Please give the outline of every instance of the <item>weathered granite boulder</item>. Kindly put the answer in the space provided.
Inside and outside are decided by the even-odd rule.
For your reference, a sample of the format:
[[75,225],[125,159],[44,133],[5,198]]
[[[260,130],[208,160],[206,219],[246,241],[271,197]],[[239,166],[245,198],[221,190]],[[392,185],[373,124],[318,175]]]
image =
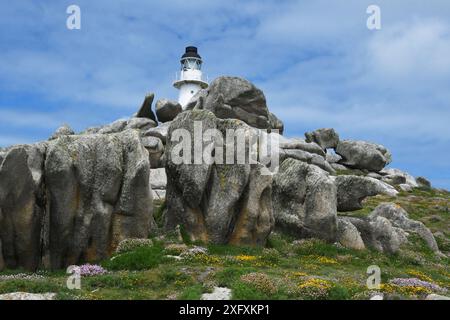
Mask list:
[[28,270],[34,270],[39,267],[41,260],[41,234],[45,232],[42,222],[45,216],[45,194],[42,183],[46,144],[41,144],[19,146],[10,148],[0,166],[0,241],[1,245],[0,258],[0,267],[13,268],[24,268]]
[[266,129],[270,129],[269,114],[264,93],[248,81],[242,78],[234,77],[219,77],[212,82],[207,90],[207,94],[204,100],[202,108],[213,112],[218,118],[225,119],[230,118],[235,119],[239,119],[252,126],[257,128]]
[[369,196],[374,196],[380,194],[384,194],[390,196],[395,196],[399,193],[393,187],[376,179],[368,177],[349,175],[342,175],[334,178],[337,189],[337,208],[339,212],[352,211],[362,209],[362,200]]
[[390,182],[394,184],[407,184],[414,188],[419,186],[415,178],[406,172],[403,171],[395,168],[385,168],[379,172],[382,176],[382,179],[389,183]]
[[311,132],[309,132],[305,133],[306,141],[309,142],[313,142],[317,143],[322,149],[334,148],[333,149],[337,148],[337,146],[339,142],[339,136],[335,130],[331,128],[321,128],[323,129],[318,129]]
[[178,102],[166,99],[161,99],[157,101],[156,106],[156,114],[158,118],[159,121],[164,123],[165,122],[172,121],[178,114],[182,112],[182,107]]
[[48,201],[48,239],[43,239],[44,256],[48,254],[51,268],[60,268],[83,261],[97,261],[109,256],[121,240],[128,238],[146,238],[153,225],[151,191],[149,183],[150,166],[147,152],[141,143],[138,133],[132,129],[118,134],[104,135],[70,136],[60,138],[48,146],[45,167],[45,177]]
[[162,144],[166,144],[166,143],[168,132],[171,122],[165,122],[156,127],[149,129],[143,133],[143,136],[151,136],[159,138],[164,143]]
[[344,218],[338,216],[338,240],[341,245],[347,248],[357,250],[361,250],[365,249],[365,245],[357,228],[350,222]]
[[360,169],[364,169],[377,172],[383,169],[388,164],[391,162],[391,154],[386,148],[380,145],[364,141],[340,140],[335,152],[343,158],[339,163],[343,164],[350,167]]
[[400,228],[407,232],[412,232],[418,234],[427,244],[429,248],[435,252],[439,252],[439,249],[435,239],[432,233],[422,222],[413,220],[408,217],[408,213],[401,207],[393,203],[383,203],[376,207],[372,212],[369,217],[370,218],[379,217],[377,216],[383,217],[387,219],[391,222],[394,227]]
[[291,234],[298,238],[304,238],[315,237],[331,241],[336,241],[337,235],[337,217],[336,188],[334,183],[324,171],[314,166],[292,158],[288,158],[281,163],[278,173],[274,175],[272,198],[273,208],[276,224],[276,228],[283,232]]
[[9,149],[0,166],[0,267],[34,270],[40,267],[57,269],[87,261],[94,262],[108,257],[114,250],[116,245],[124,238],[145,238],[153,226],[151,190],[149,180],[149,164],[148,153],[145,149],[136,130],[127,130],[116,134],[72,135],[64,135],[54,140],[41,144],[18,146]]
[[[235,164],[227,164],[209,163],[201,161],[197,164],[193,164],[194,159],[180,163],[174,157],[180,154],[185,156],[189,154],[193,155],[194,144],[188,143],[187,148],[181,152],[180,145],[175,136],[175,130],[180,129],[184,130],[193,136],[194,128],[194,122],[201,121],[203,134],[207,129],[218,129],[224,138],[228,129],[242,129],[247,137],[254,130],[241,121],[232,119],[222,120],[215,117],[213,113],[205,110],[195,110],[184,112],[176,117],[170,126],[166,148],[166,164],[167,182],[166,199],[167,209],[165,227],[170,230],[181,224],[191,239],[220,244],[227,243],[237,245],[264,245],[267,237],[271,231],[274,223],[272,212],[271,196],[272,176],[261,174],[263,167],[260,163],[252,164],[247,163],[237,164],[237,152],[233,155]],[[214,137],[211,142],[199,141],[205,153],[208,146],[214,148],[208,150],[211,156],[215,147],[235,148],[234,143],[229,144]]]

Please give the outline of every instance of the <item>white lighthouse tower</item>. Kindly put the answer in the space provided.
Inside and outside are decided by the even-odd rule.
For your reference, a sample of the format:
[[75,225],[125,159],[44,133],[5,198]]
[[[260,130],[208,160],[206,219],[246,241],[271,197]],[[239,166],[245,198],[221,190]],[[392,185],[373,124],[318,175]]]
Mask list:
[[173,84],[175,88],[179,89],[179,97],[178,101],[184,109],[185,107],[193,95],[194,96],[200,89],[208,88],[208,82],[203,81],[201,68],[202,64],[201,56],[197,53],[197,48],[192,46],[187,46],[185,52],[181,58],[181,68],[180,75]]

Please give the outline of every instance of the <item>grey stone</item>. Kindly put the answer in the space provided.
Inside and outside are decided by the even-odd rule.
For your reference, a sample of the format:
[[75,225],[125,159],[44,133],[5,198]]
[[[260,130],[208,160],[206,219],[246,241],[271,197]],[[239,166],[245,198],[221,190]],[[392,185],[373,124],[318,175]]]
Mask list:
[[309,164],[313,164],[326,171],[333,174],[336,172],[329,163],[321,156],[298,149],[280,149],[280,162],[281,162],[288,158],[291,158],[305,162]]
[[152,136],[145,136],[141,138],[142,145],[146,148],[147,152],[148,151],[150,163],[151,168],[160,168],[162,164],[161,158],[164,152],[164,146],[160,138],[159,138]]
[[62,137],[49,145],[45,165],[45,178],[47,189],[47,200],[49,228],[49,238],[45,240],[44,250],[49,252],[49,267],[57,269],[84,261],[95,262],[106,258],[113,252],[120,241],[127,238],[146,238],[153,226],[151,189],[149,182],[150,167],[147,152],[141,143],[138,132],[134,130],[128,130],[117,134]]
[[76,133],[66,124],[64,124],[64,125],[58,128],[49,139],[49,140],[53,140],[56,139],[61,136],[68,135],[73,135]]
[[206,293],[202,294],[201,299],[202,300],[231,300],[231,295],[232,297],[231,290],[231,289],[223,287],[214,287],[214,289],[212,293]]
[[157,120],[154,113],[153,112],[151,107],[154,99],[154,93],[150,93],[146,95],[144,100],[139,110],[136,115],[137,118],[147,118],[157,122]]
[[153,136],[159,138],[165,144],[166,144],[168,132],[171,122],[165,122],[154,128],[152,128],[148,130],[143,133],[144,136]]
[[406,179],[404,176],[396,175],[388,175],[386,176],[382,176],[382,181],[391,185],[407,184],[406,183]]
[[[184,229],[192,240],[223,244],[227,243],[237,245],[264,245],[274,223],[272,214],[271,195],[272,176],[260,174],[263,166],[259,164],[210,164],[202,162],[201,164],[178,164],[173,161],[173,148],[179,143],[168,140],[166,146],[166,164],[167,182],[166,196],[167,210],[165,226],[169,230],[175,229],[177,225],[183,225]],[[241,129],[251,133],[253,129],[241,121],[233,120],[222,120],[215,117],[213,113],[205,110],[193,110],[181,113],[172,123],[169,130],[169,138],[175,129],[184,129],[193,134],[194,121],[201,121],[203,132],[208,129],[218,129],[224,137],[227,129]],[[203,142],[204,149],[209,143]],[[214,140],[213,144],[222,142]]]
[[411,192],[413,189],[414,188],[410,185],[405,183],[403,184],[399,184],[398,186],[400,189],[401,190],[405,192]]
[[281,163],[278,173],[274,175],[272,200],[277,230],[288,233],[298,238],[303,238],[316,237],[334,242],[337,237],[336,187],[334,183],[323,170],[295,159],[289,158]]
[[333,153],[327,152],[326,155],[326,161],[330,163],[330,164],[333,163],[338,163],[342,158],[342,157],[335,153]]
[[450,300],[450,297],[445,296],[436,294],[429,294],[428,296],[427,294],[426,300]]
[[271,112],[269,112],[269,124],[271,129],[275,129],[279,131],[277,132],[282,135],[284,131],[284,124],[280,119],[276,117],[276,115]]
[[311,132],[309,132],[305,133],[306,141],[309,142],[313,142],[317,143],[322,149],[334,148],[333,149],[337,148],[337,146],[339,142],[339,136],[335,130],[331,128],[321,128],[323,129],[318,129]]
[[364,243],[358,230],[352,223],[348,221],[344,218],[338,217],[338,240],[340,244],[347,248],[357,250],[361,250],[365,249]]
[[417,177],[416,180],[418,185],[421,187],[431,188],[431,183],[426,178],[422,177]]
[[172,121],[178,114],[182,112],[182,107],[178,102],[169,100],[167,99],[162,99],[157,101],[156,106],[156,114],[160,122],[165,122]]
[[204,102],[206,97],[208,94],[208,90],[206,89],[201,89],[192,97],[186,105],[184,109],[187,110],[194,110],[192,109],[202,110],[204,106]]
[[389,220],[380,216],[369,218],[362,218],[346,217],[345,219],[353,224],[357,228],[366,247],[372,248],[378,251],[393,254],[398,252],[403,238],[399,236],[396,228],[394,228]]
[[391,203],[383,203],[376,207],[369,217],[372,218],[379,216],[383,217],[389,220],[394,226],[403,230],[407,232],[412,232],[418,234],[427,244],[429,248],[435,252],[439,252],[438,246],[432,233],[422,222],[409,219],[408,214],[405,210],[398,205]]
[[311,153],[319,155],[323,157],[327,156],[326,155],[324,151],[320,146],[315,143],[309,143],[302,139],[295,138],[293,139],[287,139],[281,140],[280,144],[280,148],[285,149],[297,149],[305,151],[309,153]]
[[165,168],[160,168],[156,169],[151,169],[150,172],[150,181],[152,189],[166,189],[167,183],[167,176],[165,170]]
[[145,131],[149,129],[157,126],[156,122],[150,119],[146,118],[132,118],[128,120],[124,130],[131,129],[136,129],[141,131]]
[[37,293],[17,292],[13,292],[13,293],[0,294],[0,300],[55,300],[57,294],[55,293]]
[[[404,183],[408,184],[412,187],[418,187],[418,185],[415,178],[406,172],[403,171],[395,168],[386,168],[382,170],[381,169],[380,174],[384,176],[393,177],[397,176],[404,177],[405,181]],[[400,182],[400,178],[396,178],[399,180]]]
[[256,128],[266,129],[270,129],[269,116],[269,112],[266,104],[266,100],[263,92],[248,81],[244,79],[236,77],[219,77],[212,82],[209,87],[207,96],[204,98],[203,109],[213,112],[218,118],[225,119],[230,118],[235,119],[239,119]]
[[380,194],[384,194],[390,196],[395,196],[399,193],[394,188],[376,179],[367,177],[350,175],[342,175],[334,178],[337,189],[337,207],[339,212],[352,211],[362,209],[362,200],[369,196],[374,196]]
[[45,212],[43,176],[45,144],[15,146],[9,149],[0,167],[0,240],[2,249],[0,253],[3,267],[12,269],[20,267],[29,270],[34,270],[39,267],[41,260],[40,250],[41,242],[41,233],[45,232],[42,222]]
[[365,169],[377,172],[383,169],[388,164],[391,162],[391,154],[386,148],[380,145],[364,141],[340,140],[335,152],[343,158],[339,163],[343,164],[350,167],[360,169]]
[[124,119],[119,119],[108,125],[104,126],[100,129],[99,129],[97,133],[102,134],[106,134],[117,133],[123,131],[126,127],[128,123],[128,120]]

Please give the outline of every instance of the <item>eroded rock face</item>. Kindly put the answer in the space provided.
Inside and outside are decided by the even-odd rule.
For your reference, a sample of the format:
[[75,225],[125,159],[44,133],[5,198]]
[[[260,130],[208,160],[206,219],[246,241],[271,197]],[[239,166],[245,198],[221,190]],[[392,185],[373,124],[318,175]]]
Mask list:
[[391,162],[391,154],[386,148],[380,145],[364,141],[340,140],[335,152],[344,158],[338,162],[340,163],[353,168],[364,169],[377,172],[383,169],[388,164]]
[[145,97],[143,102],[139,110],[136,115],[137,118],[145,118],[150,119],[156,122],[157,120],[154,113],[153,112],[151,107],[154,99],[154,93],[150,93],[145,96]]
[[324,171],[314,166],[292,158],[288,158],[281,163],[278,173],[274,177],[272,198],[274,214],[276,223],[276,228],[300,238],[316,237],[330,241],[335,241],[337,236],[337,219],[336,188],[334,183]]
[[42,177],[44,162],[45,144],[29,145],[10,148],[0,167],[0,240],[1,244],[0,259],[0,267],[15,268],[21,267],[30,270],[34,270],[40,265],[41,257],[40,253],[41,239],[41,232],[45,231],[42,225],[42,221],[45,215],[44,194],[42,183]]
[[207,90],[208,94],[204,98],[203,109],[211,111],[219,118],[224,119],[228,118],[239,119],[252,126],[257,128],[266,129],[270,128],[269,117],[269,112],[266,104],[266,100],[263,92],[248,81],[242,78],[234,77],[219,77],[212,82]]
[[390,196],[395,196],[399,193],[393,187],[376,179],[368,177],[349,175],[342,175],[334,178],[337,189],[337,208],[339,212],[352,211],[362,209],[362,200],[370,196],[374,196],[380,194],[384,194]]
[[95,135],[75,137],[64,137],[49,145],[46,158],[45,171],[49,213],[49,233],[48,246],[50,268],[59,268],[85,260],[94,261],[106,258],[112,253],[120,241],[126,238],[146,238],[153,225],[151,194],[149,182],[150,167],[147,152],[141,143],[137,131],[129,130],[119,134],[107,135]]
[[[270,175],[261,175],[262,165],[258,164],[228,164],[208,164],[203,162],[199,164],[177,164],[172,154],[179,144],[169,138],[166,145],[166,163],[167,183],[166,200],[167,204],[166,229],[172,229],[181,224],[192,240],[201,240],[207,242],[223,244],[228,243],[238,245],[263,245],[273,226],[273,220],[271,200],[271,189],[272,179]],[[241,129],[248,133],[253,130],[242,122],[237,120],[222,120],[215,117],[213,113],[203,110],[194,110],[181,113],[173,122],[169,129],[168,137],[172,137],[175,129],[183,129],[192,134],[194,130],[194,121],[201,121],[203,133],[208,129],[218,129],[225,138],[226,129]],[[217,140],[213,140],[215,144],[222,144]],[[208,143],[204,142],[203,149],[207,147]],[[193,152],[193,143],[189,149]]]
[[153,225],[148,153],[141,143],[138,132],[133,129],[116,134],[76,135],[62,136],[46,143],[14,147],[8,151],[0,167],[0,260],[5,268],[24,268],[28,270],[34,270],[39,267],[58,269],[85,261],[94,262],[108,257],[113,251],[118,242],[125,238],[146,238]]

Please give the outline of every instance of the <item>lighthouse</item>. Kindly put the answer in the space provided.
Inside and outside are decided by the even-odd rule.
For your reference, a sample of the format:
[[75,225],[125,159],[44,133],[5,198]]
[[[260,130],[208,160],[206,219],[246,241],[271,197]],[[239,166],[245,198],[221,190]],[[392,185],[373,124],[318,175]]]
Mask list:
[[175,88],[179,89],[179,97],[178,101],[184,109],[189,101],[200,89],[204,89],[208,87],[208,82],[203,81],[201,68],[202,64],[202,59],[198,52],[197,48],[193,46],[187,46],[185,52],[180,59],[181,65],[181,70],[179,76],[173,84]]

